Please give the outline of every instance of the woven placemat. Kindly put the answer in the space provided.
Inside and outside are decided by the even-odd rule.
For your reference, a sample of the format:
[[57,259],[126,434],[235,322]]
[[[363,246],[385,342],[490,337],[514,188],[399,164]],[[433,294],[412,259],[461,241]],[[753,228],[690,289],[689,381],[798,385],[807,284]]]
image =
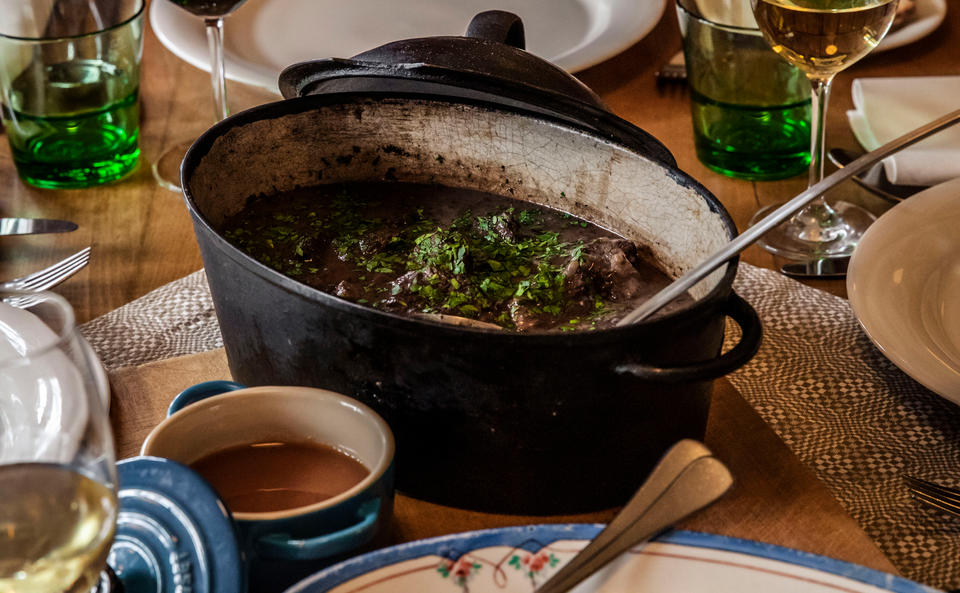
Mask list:
[[804,463],[810,466],[904,576],[943,589],[960,588],[960,519],[922,507],[910,498],[901,476],[906,473],[960,488],[960,408],[923,387],[892,364],[866,336],[846,300],[805,285],[767,269],[741,264],[734,288],[759,312],[764,331],[763,345],[753,361],[727,378]]
[[[904,472],[960,488],[960,408],[922,387],[885,359],[863,333],[847,301],[785,277],[773,271],[742,264],[734,288],[757,309],[764,327],[764,340],[758,355],[747,365],[727,378],[804,463],[811,467],[905,577],[942,589],[960,588],[960,520],[921,507],[909,497],[900,477]],[[156,290],[80,327],[108,370],[204,351],[223,346],[205,275],[202,270]],[[731,330],[729,342],[738,334]]]
[[222,340],[209,289],[203,269],[167,284],[123,306],[80,326],[80,331],[95,350],[108,371],[122,367],[139,365],[153,361],[211,350],[222,346]]

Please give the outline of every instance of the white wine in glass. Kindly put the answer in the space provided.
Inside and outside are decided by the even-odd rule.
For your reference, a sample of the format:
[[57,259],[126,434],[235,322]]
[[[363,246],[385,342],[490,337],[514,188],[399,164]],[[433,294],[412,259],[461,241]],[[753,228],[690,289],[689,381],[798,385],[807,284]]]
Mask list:
[[[226,96],[226,86],[223,29],[224,17],[240,6],[246,0],[169,0],[174,4],[203,19],[207,36],[211,67],[210,71],[216,121],[224,120],[229,114]],[[161,186],[176,192],[181,191],[179,174],[181,161],[195,139],[189,139],[178,143],[166,149],[153,165],[152,170],[155,178]]]
[[[813,110],[809,186],[822,180],[824,169],[825,119],[831,83],[835,75],[869,53],[882,39],[889,29],[896,12],[897,0],[751,0],[755,19],[767,42],[775,52],[802,70],[811,82],[813,93]],[[816,260],[849,256],[864,232],[874,219],[872,214],[854,205],[842,202],[831,205],[821,196],[787,221],[765,234],[759,242],[765,249],[791,259]],[[762,208],[755,215],[752,222],[759,221],[782,204]]]
[[21,591],[58,593],[68,591],[88,591],[98,580],[105,563],[113,537],[117,504],[114,492],[108,485],[96,480],[65,464],[37,463],[21,463],[0,466],[0,497],[4,507],[0,512],[0,528],[7,531],[0,539],[0,591]]
[[89,347],[74,329],[72,308],[59,296],[51,293],[13,293],[0,291],[0,416],[0,591],[7,593],[39,593],[88,592],[99,582],[115,533],[118,511],[114,445],[105,404],[108,388],[102,370]]

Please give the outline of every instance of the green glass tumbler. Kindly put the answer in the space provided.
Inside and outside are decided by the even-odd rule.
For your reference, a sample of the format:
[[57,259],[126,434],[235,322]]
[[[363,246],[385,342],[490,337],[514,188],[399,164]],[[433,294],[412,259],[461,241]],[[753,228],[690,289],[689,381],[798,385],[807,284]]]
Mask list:
[[694,137],[697,156],[706,166],[727,176],[757,180],[781,179],[807,172],[810,160],[811,95],[809,82],[800,70],[780,58],[766,43],[751,14],[749,2],[718,2],[714,0],[677,0],[677,11],[681,31],[689,86]]
[[35,186],[47,188],[82,188],[121,179],[137,167],[140,152],[138,143],[140,62],[142,54],[145,0],[39,0],[22,4],[22,10],[0,20],[0,94],[3,122],[18,173],[23,180]]

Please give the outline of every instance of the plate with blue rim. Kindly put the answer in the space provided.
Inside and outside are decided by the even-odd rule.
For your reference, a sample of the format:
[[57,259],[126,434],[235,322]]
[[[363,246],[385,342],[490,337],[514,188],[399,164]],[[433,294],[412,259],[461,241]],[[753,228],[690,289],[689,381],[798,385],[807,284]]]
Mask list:
[[[458,590],[473,593],[529,593],[546,580],[598,534],[603,526],[592,524],[545,524],[468,532],[407,543],[369,553],[326,569],[289,588],[286,593],[384,593],[388,592],[447,593]],[[863,593],[885,591],[904,593],[932,593],[936,590],[903,578],[835,559],[753,541],[696,532],[668,531],[651,542],[636,546],[576,588],[579,593],[677,591],[688,593],[766,593],[771,591],[801,593]]]

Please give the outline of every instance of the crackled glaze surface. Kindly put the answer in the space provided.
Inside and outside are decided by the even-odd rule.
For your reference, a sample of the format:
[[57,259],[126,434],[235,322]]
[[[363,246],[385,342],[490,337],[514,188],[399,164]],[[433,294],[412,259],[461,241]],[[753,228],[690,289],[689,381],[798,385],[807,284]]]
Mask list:
[[[513,197],[553,207],[594,222],[650,248],[664,269],[675,277],[704,260],[728,239],[723,220],[694,189],[657,162],[574,129],[518,114],[467,104],[451,104],[438,101],[389,99],[336,104],[234,127],[218,138],[191,177],[190,186],[206,217],[218,228],[224,217],[237,212],[247,196],[289,190],[321,183],[378,179],[450,185]],[[722,268],[690,291],[697,298],[704,296],[724,272]]]

